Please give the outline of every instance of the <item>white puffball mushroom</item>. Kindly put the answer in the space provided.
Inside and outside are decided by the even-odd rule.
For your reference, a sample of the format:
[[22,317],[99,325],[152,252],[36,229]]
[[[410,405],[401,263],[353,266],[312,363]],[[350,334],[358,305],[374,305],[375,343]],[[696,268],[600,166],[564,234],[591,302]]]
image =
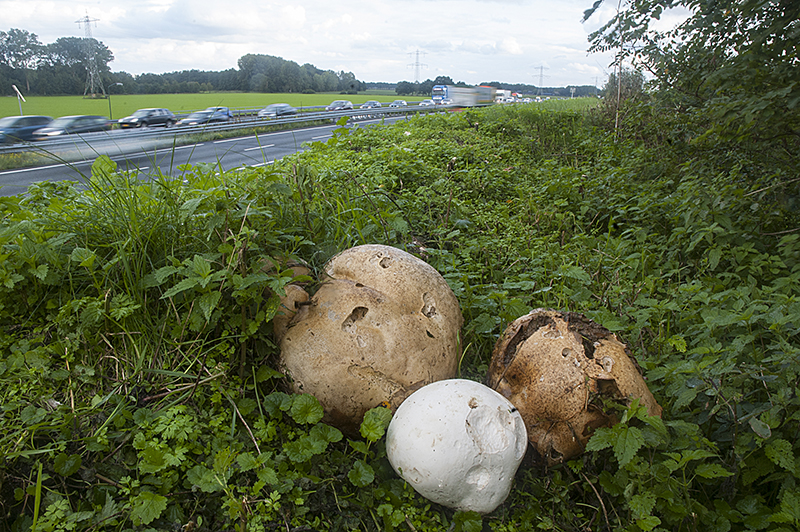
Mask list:
[[431,383],[414,392],[398,407],[387,430],[386,444],[387,456],[394,470],[419,493],[433,502],[458,510],[488,514],[503,503],[510,491],[514,476],[524,456],[528,442],[527,434],[523,420],[516,408],[499,393],[480,383],[461,379],[450,379]]

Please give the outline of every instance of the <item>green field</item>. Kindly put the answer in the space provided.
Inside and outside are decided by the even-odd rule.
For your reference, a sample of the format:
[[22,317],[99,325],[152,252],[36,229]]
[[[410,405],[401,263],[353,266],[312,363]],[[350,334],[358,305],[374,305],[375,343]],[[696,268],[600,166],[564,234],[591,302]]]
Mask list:
[[[111,114],[113,118],[120,118],[128,115],[140,108],[165,107],[178,114],[213,106],[225,106],[233,108],[246,108],[263,107],[269,104],[285,102],[297,107],[326,105],[337,99],[347,99],[357,105],[371,99],[387,102],[394,100],[395,96],[377,96],[369,94],[343,95],[336,93],[310,94],[298,94],[294,93],[282,94],[220,92],[218,93],[183,94],[155,94],[151,95],[115,94],[111,96]],[[56,117],[68,115],[91,114],[109,116],[109,101],[105,99],[91,99],[78,96],[30,96],[22,106],[23,115],[46,115]],[[19,106],[16,98],[0,98],[0,116],[19,115]],[[403,97],[408,101],[419,101],[424,97]]]

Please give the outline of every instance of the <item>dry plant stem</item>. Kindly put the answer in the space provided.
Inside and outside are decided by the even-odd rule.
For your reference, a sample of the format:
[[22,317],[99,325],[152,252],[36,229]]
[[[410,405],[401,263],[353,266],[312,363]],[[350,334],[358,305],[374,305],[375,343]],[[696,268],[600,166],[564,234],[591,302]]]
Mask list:
[[163,398],[178,392],[184,391],[191,388],[194,391],[199,385],[204,384],[224,375],[224,373],[218,373],[207,378],[196,382],[191,384],[187,384],[179,387],[173,390],[168,391],[164,392],[151,396],[144,397],[142,401],[147,402],[154,400]]
[[590,486],[597,497],[603,511],[604,517],[607,524],[609,530],[612,530],[606,509],[602,498],[597,490],[593,484],[585,474],[582,471],[581,474],[586,481]]

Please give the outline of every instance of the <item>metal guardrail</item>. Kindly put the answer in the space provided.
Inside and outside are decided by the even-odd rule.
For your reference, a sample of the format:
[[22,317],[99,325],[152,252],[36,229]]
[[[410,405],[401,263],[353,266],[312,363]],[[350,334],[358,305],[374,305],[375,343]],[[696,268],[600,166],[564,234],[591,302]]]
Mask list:
[[426,106],[410,105],[406,107],[388,107],[339,111],[304,111],[308,109],[325,109],[321,106],[315,108],[305,107],[297,115],[268,119],[262,119],[252,116],[263,108],[247,109],[232,109],[235,120],[223,123],[192,126],[176,126],[169,128],[142,128],[127,130],[114,130],[101,132],[78,134],[70,134],[54,139],[0,146],[0,155],[28,152],[32,151],[58,155],[66,149],[75,150],[77,143],[88,146],[97,141],[117,143],[126,140],[153,140],[221,131],[232,131],[277,125],[304,124],[309,122],[324,121],[336,122],[344,116],[353,121],[393,116],[400,114],[407,115],[442,111],[447,106]]

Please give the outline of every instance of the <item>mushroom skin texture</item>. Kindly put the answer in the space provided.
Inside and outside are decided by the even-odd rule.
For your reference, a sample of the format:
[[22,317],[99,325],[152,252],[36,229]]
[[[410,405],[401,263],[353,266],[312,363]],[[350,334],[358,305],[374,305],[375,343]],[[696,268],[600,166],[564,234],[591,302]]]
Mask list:
[[581,454],[595,429],[613,425],[617,420],[613,413],[604,411],[600,397],[626,403],[637,397],[652,416],[660,416],[662,410],[649,390],[628,348],[610,331],[577,313],[565,313],[548,309],[537,309],[511,323],[495,344],[486,383],[512,402],[519,410],[525,422],[529,440],[540,456],[550,465],[565,461]]
[[290,376],[294,392],[312,394],[321,402],[325,413],[324,421],[349,434],[357,434],[365,411],[386,402],[394,409],[409,395],[426,384],[455,376],[459,357],[458,334],[463,321],[457,299],[440,274],[425,262],[402,250],[383,245],[364,245],[344,251],[330,260],[324,269],[328,277],[309,301],[305,303],[280,332],[281,368]]
[[420,494],[432,501],[461,511],[473,511],[484,514],[491,512],[504,502],[510,491],[515,474],[524,456],[528,443],[524,422],[519,413],[509,401],[487,386],[473,381],[458,379],[450,379],[429,384],[415,392],[398,408],[387,429],[386,444],[387,456],[394,470]]

